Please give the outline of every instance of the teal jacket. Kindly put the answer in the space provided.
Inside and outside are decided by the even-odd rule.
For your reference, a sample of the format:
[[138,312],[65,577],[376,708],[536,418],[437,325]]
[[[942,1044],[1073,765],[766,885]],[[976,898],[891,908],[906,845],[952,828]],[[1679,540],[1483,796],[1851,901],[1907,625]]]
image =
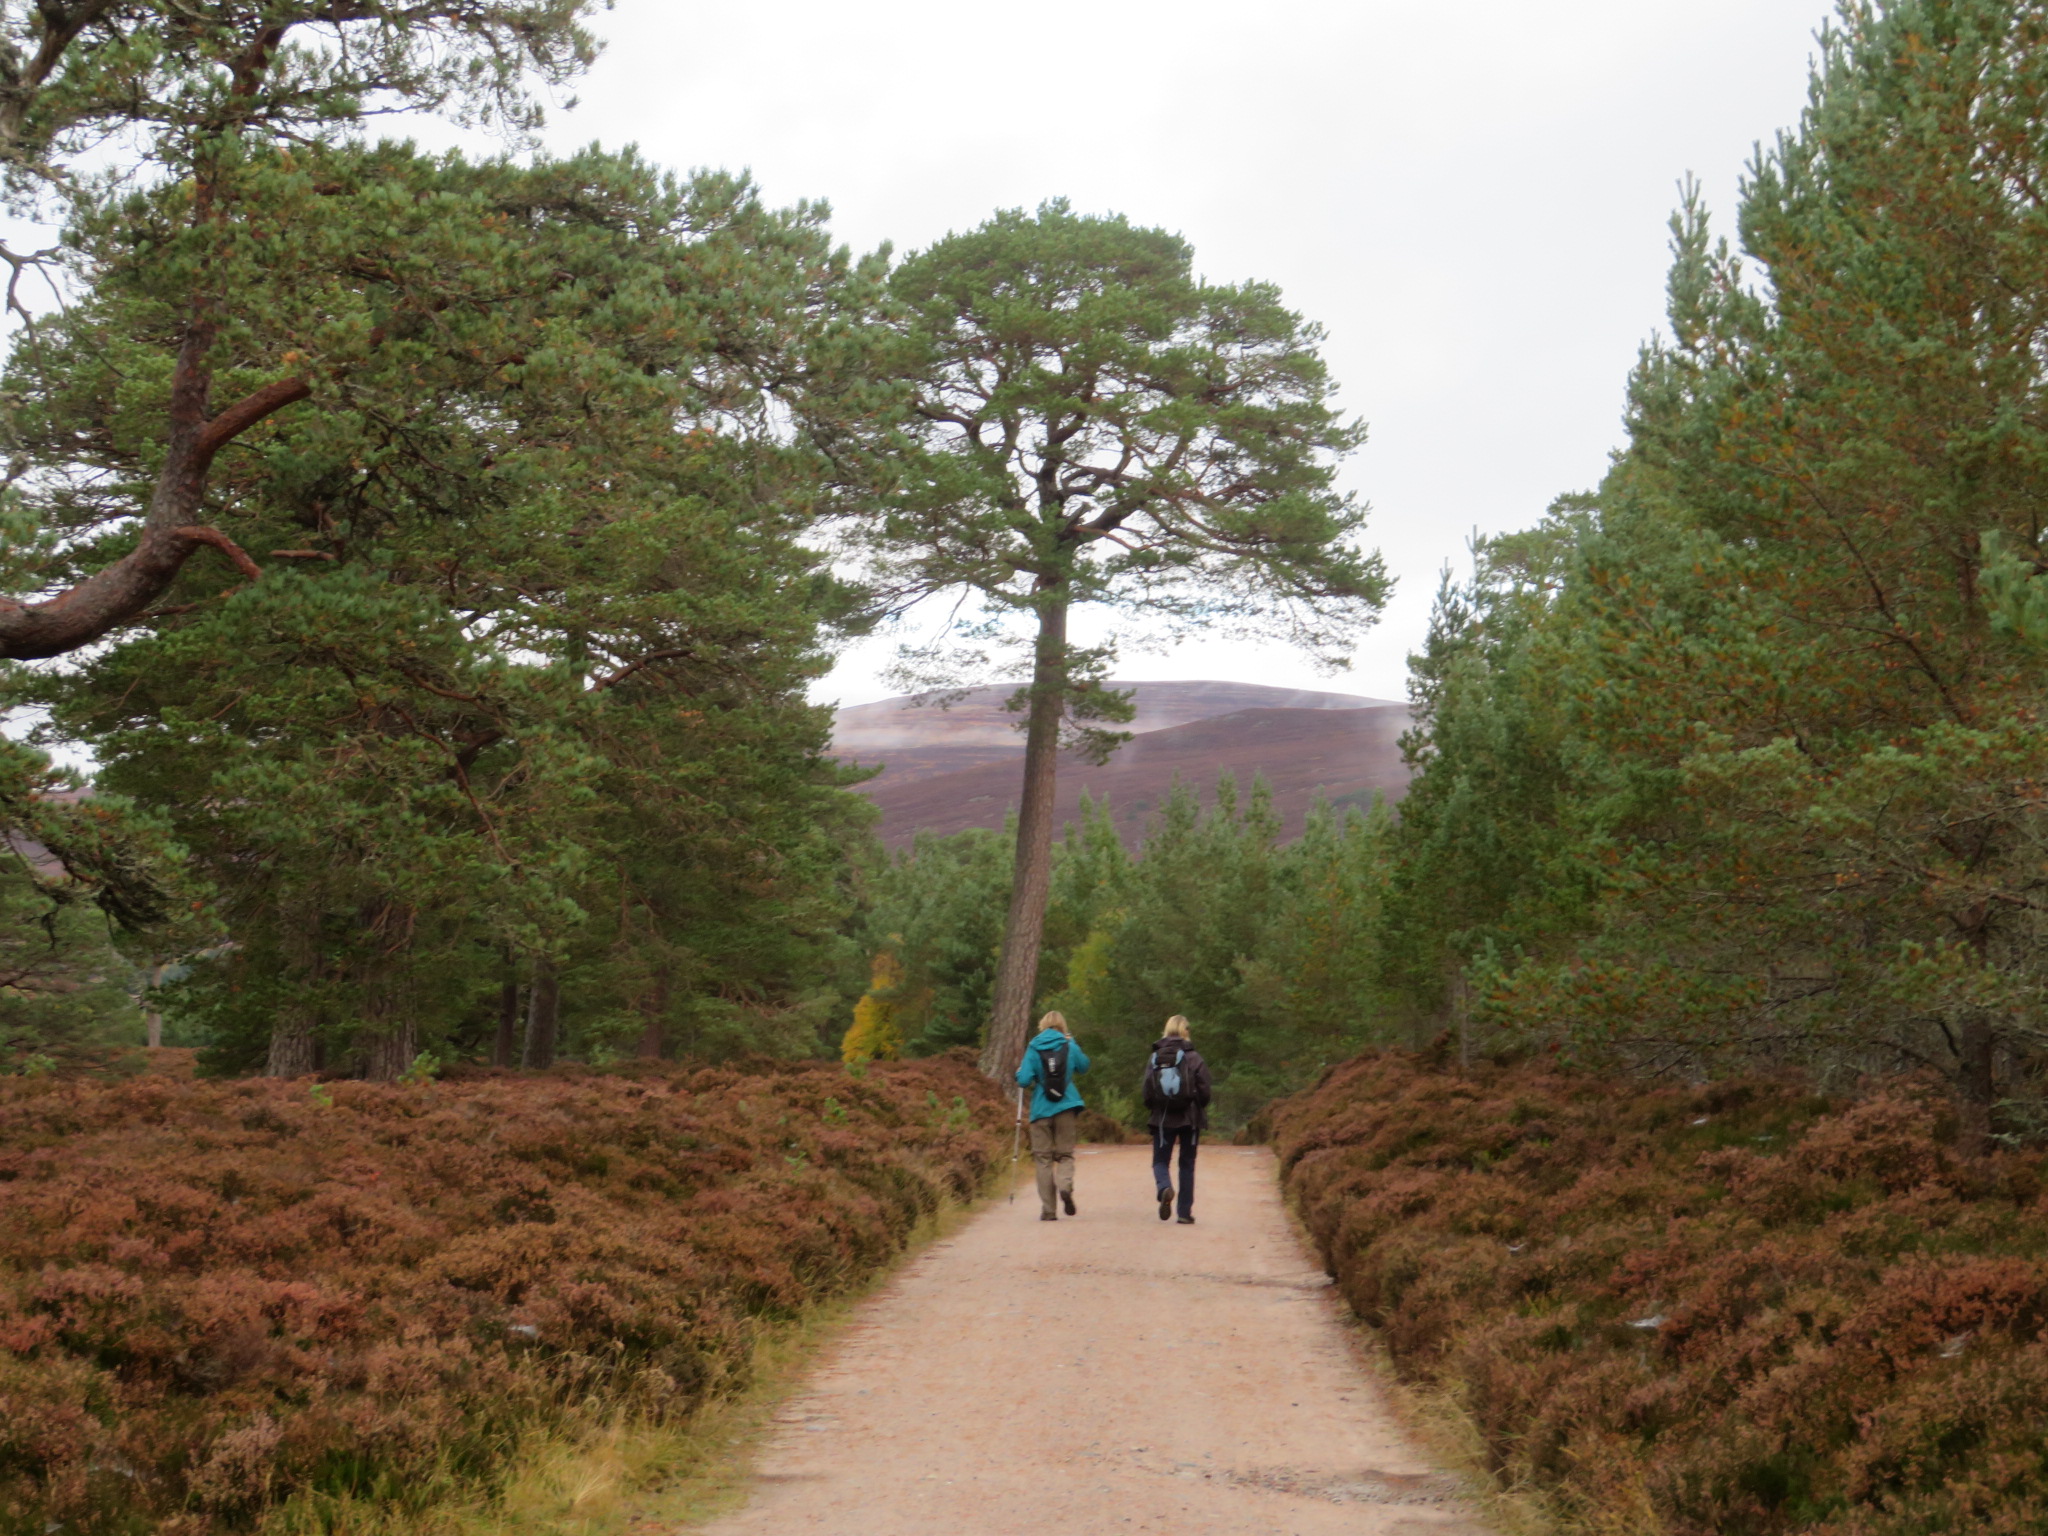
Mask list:
[[[1048,1029],[1038,1034],[1026,1047],[1023,1061],[1016,1074],[1017,1083],[1033,1088],[1029,1119],[1037,1121],[1067,1110],[1079,1109],[1084,1105],[1075,1080],[1089,1069],[1089,1059],[1077,1044],[1056,1030]],[[1048,1048],[1065,1040],[1069,1048],[1067,1093],[1058,1100],[1048,1099],[1040,1082],[1041,1065],[1038,1053],[1041,1048]]]

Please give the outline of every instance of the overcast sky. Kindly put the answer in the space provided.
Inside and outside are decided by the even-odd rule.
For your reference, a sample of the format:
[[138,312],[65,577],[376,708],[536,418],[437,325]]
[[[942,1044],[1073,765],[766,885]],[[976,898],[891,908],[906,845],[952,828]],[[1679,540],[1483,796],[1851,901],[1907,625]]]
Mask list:
[[[828,200],[838,235],[857,248],[915,249],[1004,208],[1067,195],[1084,212],[1114,211],[1185,234],[1206,277],[1277,281],[1291,305],[1324,325],[1343,407],[1368,421],[1371,441],[1347,464],[1346,482],[1374,508],[1368,535],[1399,580],[1397,596],[1345,675],[1325,680],[1290,650],[1227,639],[1127,659],[1124,677],[1232,679],[1403,697],[1406,653],[1419,643],[1439,569],[1462,558],[1468,534],[1528,525],[1557,493],[1591,487],[1618,441],[1623,384],[1639,343],[1661,323],[1668,219],[1680,176],[1698,174],[1724,227],[1753,146],[1796,120],[1825,0],[1468,0],[1456,5],[1398,0],[1270,0],[1258,7],[1190,0],[1046,0],[1029,7],[877,0],[789,0],[720,5],[623,0],[598,22],[608,46],[574,110],[554,114],[552,144],[636,142],[669,166],[749,168],[773,201]],[[820,695],[850,704],[881,696],[887,640],[849,651]]]

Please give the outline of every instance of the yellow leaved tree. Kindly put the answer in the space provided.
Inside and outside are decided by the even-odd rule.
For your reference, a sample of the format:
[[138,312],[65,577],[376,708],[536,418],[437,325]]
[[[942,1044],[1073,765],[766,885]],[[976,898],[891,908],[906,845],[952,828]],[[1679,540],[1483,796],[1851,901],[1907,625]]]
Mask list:
[[903,968],[893,952],[884,949],[874,957],[869,988],[856,1005],[852,1024],[842,1043],[842,1060],[848,1063],[900,1059],[904,1047],[904,1013],[915,1011],[897,993],[903,979]]

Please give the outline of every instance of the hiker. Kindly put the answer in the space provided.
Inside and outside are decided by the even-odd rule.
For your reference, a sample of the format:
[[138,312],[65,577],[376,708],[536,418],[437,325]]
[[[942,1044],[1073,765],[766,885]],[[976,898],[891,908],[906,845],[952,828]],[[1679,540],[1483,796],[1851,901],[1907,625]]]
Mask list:
[[1193,1224],[1195,1166],[1200,1133],[1205,1128],[1212,1090],[1208,1066],[1191,1045],[1191,1029],[1186,1016],[1175,1015],[1167,1021],[1162,1038],[1153,1047],[1142,1082],[1143,1099],[1149,1111],[1153,1140],[1153,1163],[1160,1221],[1166,1221],[1175,1208],[1175,1191],[1168,1171],[1175,1144],[1180,1148],[1177,1223]]
[[1072,1037],[1062,1013],[1050,1011],[1040,1019],[1040,1031],[1027,1046],[1016,1076],[1019,1085],[1033,1088],[1030,1110],[1030,1139],[1043,1221],[1056,1221],[1055,1193],[1068,1216],[1077,1214],[1073,1194],[1074,1158],[1078,1121],[1083,1102],[1073,1079],[1089,1069],[1089,1059]]

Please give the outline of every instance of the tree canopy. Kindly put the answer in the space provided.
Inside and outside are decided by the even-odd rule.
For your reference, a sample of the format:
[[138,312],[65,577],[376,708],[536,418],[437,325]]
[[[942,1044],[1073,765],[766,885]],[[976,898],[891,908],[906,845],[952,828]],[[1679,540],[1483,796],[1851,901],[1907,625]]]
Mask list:
[[2040,1043],[2042,658],[2033,626],[2043,549],[2040,306],[2048,284],[2039,195],[2048,77],[2041,7],[1990,0],[1846,6],[1828,34],[1803,121],[1760,156],[1743,190],[1740,254],[1712,239],[1696,191],[1675,219],[1669,339],[1647,348],[1630,384],[1629,443],[1596,496],[1566,504],[1535,534],[1482,544],[1474,582],[1446,595],[1422,672],[1421,776],[1407,808],[1397,962],[1419,1002],[1436,1007],[1449,977],[1470,979],[1478,1020],[1512,1038],[1559,1039],[1667,1070],[1791,1060],[1833,1073],[1932,1067],[1952,1077],[1979,1119],[2024,1085],[2024,1061]]
[[[552,1055],[559,988],[588,1044],[617,1050],[753,1021],[756,1044],[799,1016],[838,962],[842,844],[861,818],[821,755],[828,725],[801,690],[824,663],[817,636],[848,599],[798,540],[812,519],[826,466],[781,427],[806,350],[828,333],[861,274],[825,239],[816,211],[772,212],[732,178],[665,179],[630,155],[480,164],[384,144],[280,151],[262,183],[261,232],[292,281],[246,312],[246,345],[286,353],[310,335],[356,353],[320,398],[223,462],[212,492],[233,548],[257,554],[187,573],[179,595],[113,644],[33,683],[65,733],[97,750],[101,785],[166,808],[234,948],[188,983],[227,1062],[294,1072],[357,1052],[381,1076],[401,1072],[424,1045],[478,1036],[509,973],[534,978],[533,1062]],[[42,468],[22,500],[50,526],[117,526],[151,495],[156,396],[132,389],[177,313],[135,231],[181,195],[173,186],[120,210],[92,248],[91,294],[16,358],[17,435]]]
[[[1169,626],[1226,617],[1268,624],[1334,662],[1383,601],[1389,586],[1379,559],[1356,545],[1364,511],[1335,485],[1336,463],[1364,434],[1335,411],[1318,329],[1284,307],[1271,284],[1214,285],[1194,275],[1192,250],[1178,237],[1052,202],[1031,213],[1009,211],[906,259],[890,276],[895,365],[910,392],[905,415],[884,447],[891,457],[884,511],[855,525],[851,540],[868,557],[871,582],[899,603],[948,592],[980,604],[967,637],[1001,638],[1007,617],[1023,617],[1031,632],[1028,683],[1015,700],[1027,733],[1014,882],[983,1067],[1001,1075],[1021,1052],[1032,1003],[1047,890],[1055,762],[1062,736],[1098,754],[1122,739],[1107,727],[1129,716],[1122,700],[1102,684],[1111,651],[1072,644],[1068,619],[1076,604],[1106,604]],[[971,661],[951,632],[920,656],[943,678]]]
[[[108,527],[37,529],[16,519],[0,602],[0,656],[22,659],[64,655],[131,621],[168,589],[191,554],[209,545],[237,558],[232,542],[207,521],[209,475],[220,452],[281,410],[333,388],[381,340],[375,325],[334,305],[348,285],[302,264],[319,249],[294,227],[314,206],[277,207],[275,180],[293,157],[347,140],[371,117],[396,111],[440,110],[518,130],[539,120],[526,84],[565,82],[590,58],[593,44],[579,23],[591,0],[430,0],[424,4],[332,4],[325,0],[247,0],[195,9],[169,0],[80,0],[8,8],[0,20],[0,168],[17,208],[52,209],[94,247],[127,218],[142,215],[121,237],[162,311],[147,340],[152,366],[132,384],[130,405],[152,415],[148,501]],[[33,329],[36,321],[17,296],[25,262],[65,268],[86,254],[74,245],[36,257],[11,255],[10,309]],[[92,174],[87,157],[109,143],[125,157],[120,177]],[[32,468],[15,454],[14,478]],[[331,237],[332,220],[312,220]]]

